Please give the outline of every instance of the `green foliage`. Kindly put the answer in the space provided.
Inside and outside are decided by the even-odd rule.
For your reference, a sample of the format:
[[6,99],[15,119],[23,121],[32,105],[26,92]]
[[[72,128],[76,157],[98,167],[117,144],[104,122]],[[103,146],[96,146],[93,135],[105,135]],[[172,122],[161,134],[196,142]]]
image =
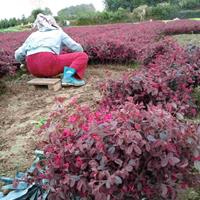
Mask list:
[[159,19],[172,19],[177,17],[180,18],[196,18],[200,16],[200,12],[196,10],[194,10],[186,11],[182,9],[196,9],[200,8],[200,0],[105,0],[106,9],[109,11],[116,11],[120,8],[122,8],[132,12],[132,17],[133,21],[139,20],[143,19],[137,9],[139,7],[143,5],[152,6],[148,10],[148,18]]
[[133,10],[133,12],[131,14],[133,19],[137,21],[142,21],[146,19],[147,17],[147,15],[149,8],[147,5],[142,5]]
[[36,127],[37,128],[41,128],[47,121],[47,119],[43,118],[41,118],[37,121],[32,121],[32,125],[33,123]]
[[200,9],[200,0],[181,0],[179,3],[180,7],[184,9],[198,9],[196,8]]
[[77,19],[79,17],[88,17],[88,16],[92,17],[92,16],[96,11],[93,5],[94,4],[82,4],[80,5],[75,6],[71,6],[67,8],[65,8],[63,9],[58,12],[58,18],[57,18],[60,23],[61,21],[61,25],[62,23],[63,25],[65,20],[73,19]]
[[172,19],[176,16],[175,15],[179,9],[176,5],[173,5],[169,3],[159,3],[161,4],[157,4],[155,7],[151,7],[148,11],[148,16],[149,18],[158,19]]
[[200,19],[200,18],[191,18],[189,19],[199,21]]
[[98,12],[91,17],[91,15],[79,17],[74,23],[74,25],[80,25],[103,24],[110,23],[127,22],[131,22],[132,20],[132,15],[131,17],[130,12],[128,12],[122,8],[119,8],[116,12],[108,11]]
[[52,15],[52,13],[50,9],[46,7],[47,8],[43,9],[40,8],[32,10],[31,15],[29,17],[29,21],[32,22],[34,21],[39,13],[42,13],[46,15]]
[[177,13],[176,14],[177,17],[181,19],[194,18],[199,18],[200,14],[200,9],[196,10],[181,10]]
[[27,24],[28,22],[27,17],[26,19],[25,15],[22,15],[21,22],[23,25]]
[[16,19],[17,18],[13,18],[9,19],[10,20],[6,19],[0,20],[0,29],[11,27],[15,26],[19,24],[20,24],[21,21]]
[[12,18],[10,19],[6,19],[0,20],[0,29],[6,29],[12,27],[18,26],[23,24],[23,25],[28,23],[28,22],[24,15],[23,14],[21,19]]
[[43,13],[43,10],[39,8],[38,9],[34,9],[31,13],[31,15],[35,20],[36,18],[39,13]]
[[172,4],[176,3],[181,0],[104,0],[105,5],[107,10],[113,11],[117,11],[120,7],[128,10],[132,12],[134,9],[140,6],[145,4],[149,6],[154,6],[160,3],[172,3]]
[[117,11],[120,7],[126,9],[130,11],[133,11],[133,9],[144,3],[144,0],[105,0],[106,9],[112,11]]
[[31,15],[27,18],[23,15],[22,14],[22,18],[18,19],[15,18],[7,19],[0,20],[0,29],[4,29],[0,31],[3,32],[11,32],[12,30],[15,31],[19,31],[19,28],[21,31],[21,26],[30,23],[28,22],[33,22],[35,19],[37,15],[37,14],[41,13],[46,14],[52,14],[51,10],[48,8],[44,8],[46,9],[34,9],[31,13]]
[[13,32],[19,32],[23,31],[30,30],[31,26],[31,24],[29,23],[25,25],[19,25],[11,27],[6,28],[2,28],[0,29],[0,33]]
[[[196,9],[200,7],[200,0],[104,0],[106,11],[101,12],[97,12],[92,4],[83,4],[62,9],[58,12],[58,16],[55,16],[56,21],[61,25],[66,25],[66,20],[70,20],[72,25],[85,25],[104,24],[108,23],[131,22],[142,21],[148,19],[153,19],[166,20],[176,18],[184,19],[187,18],[198,18],[200,15],[200,10]],[[16,19],[16,18],[0,20],[0,32],[20,31],[21,27],[18,26],[24,25],[29,23],[33,23],[38,13],[49,14],[53,15],[49,8],[42,9],[38,8],[33,10],[28,18],[23,15],[21,19]],[[195,8],[195,10],[182,10],[185,9],[190,9]],[[13,26],[15,28],[9,28]]]

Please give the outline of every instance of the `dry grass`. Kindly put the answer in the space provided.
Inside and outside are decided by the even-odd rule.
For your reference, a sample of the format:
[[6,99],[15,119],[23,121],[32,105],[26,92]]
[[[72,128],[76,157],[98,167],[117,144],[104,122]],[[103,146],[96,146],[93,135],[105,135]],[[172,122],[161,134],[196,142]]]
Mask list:
[[176,35],[172,37],[179,43],[184,46],[187,46],[188,44],[192,44],[200,47],[200,34],[179,34],[181,35]]

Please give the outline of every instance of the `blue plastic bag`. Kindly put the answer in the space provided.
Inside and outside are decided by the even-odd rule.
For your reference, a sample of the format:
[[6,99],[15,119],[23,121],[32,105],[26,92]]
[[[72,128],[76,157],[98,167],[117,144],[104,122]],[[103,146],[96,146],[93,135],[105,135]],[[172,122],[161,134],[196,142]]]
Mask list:
[[[48,190],[44,190],[39,184],[33,183],[29,183],[26,181],[28,176],[28,174],[33,173],[36,168],[36,164],[40,161],[45,158],[44,155],[45,154],[41,151],[37,150],[35,151],[36,157],[32,165],[25,173],[21,172],[17,172],[15,178],[5,177],[0,177],[0,181],[4,183],[5,185],[0,189],[3,191],[11,191],[6,195],[5,196],[3,192],[0,192],[0,200],[46,200],[49,192]],[[17,181],[17,183],[15,187],[13,184],[14,181]],[[44,183],[48,183],[47,180],[43,180],[42,182]]]

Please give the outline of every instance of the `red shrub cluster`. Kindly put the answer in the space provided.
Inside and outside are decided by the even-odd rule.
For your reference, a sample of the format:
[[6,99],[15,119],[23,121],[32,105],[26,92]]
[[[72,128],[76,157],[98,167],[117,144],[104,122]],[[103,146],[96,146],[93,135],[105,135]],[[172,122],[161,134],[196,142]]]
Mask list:
[[49,180],[48,188],[52,190],[48,199],[66,199],[85,197],[88,199],[103,200],[110,199],[114,200],[119,199],[133,199],[138,200],[143,198],[148,199],[175,199],[178,189],[184,188],[192,182],[189,175],[195,159],[198,155],[195,148],[198,147],[199,136],[196,132],[197,128],[194,125],[181,123],[169,113],[164,110],[161,107],[149,106],[147,111],[142,106],[134,104],[132,100],[122,105],[120,105],[116,111],[107,112],[102,110],[92,112],[88,107],[82,106],[77,106],[75,110],[76,112],[70,116],[64,111],[67,109],[60,104],[52,114],[51,118],[43,129],[49,133],[49,143],[45,146],[46,164],[47,170],[38,178],[44,178]]
[[173,21],[169,23],[170,22],[166,23],[166,24],[164,28],[164,33],[167,35],[177,34],[190,33],[200,33],[200,23],[199,21],[191,20],[175,20],[177,21]]
[[200,61],[199,57],[195,56],[198,52],[197,49],[195,54],[193,57],[171,40],[167,38],[160,43],[159,41],[153,52],[147,50],[148,54],[145,61],[146,65],[142,68],[125,78],[121,80],[116,81],[112,81],[106,85],[104,98],[102,102],[105,105],[113,108],[121,104],[125,101],[130,97],[132,97],[134,103],[142,103],[146,107],[150,104],[156,105],[160,105],[169,112],[173,114],[179,113],[180,114],[186,114],[194,116],[196,113],[196,106],[192,99],[191,95],[193,88],[200,83],[200,69],[197,60]]
[[27,32],[21,32],[19,33],[1,33],[0,36],[0,77],[1,77],[6,74],[14,74],[16,70],[20,65],[20,64],[16,62],[14,56],[14,52],[24,41],[28,36],[30,34]]
[[89,55],[92,62],[99,62],[103,63],[112,62],[122,63],[130,62],[134,62],[138,60],[138,55],[143,54],[143,50],[149,45],[154,43],[156,39],[158,39],[164,24],[161,22],[155,22],[151,23],[145,22],[147,23],[133,24],[128,24],[106,25],[92,27],[88,27],[78,28],[77,31],[81,31],[81,35],[77,34],[75,35],[73,34],[75,30],[74,28],[65,29],[67,33],[73,36],[83,45],[85,50]]
[[[105,25],[85,27],[81,27],[65,28],[64,30],[77,41],[81,43],[88,54],[91,62],[99,62],[103,63],[112,62],[120,62],[122,63],[143,61],[145,55],[146,49],[150,50],[154,47],[154,43],[158,41],[161,35],[171,34],[178,33],[182,33],[199,32],[200,28],[200,22],[196,21],[186,20],[181,20],[177,21],[171,22],[166,23],[157,21],[153,22],[146,22],[138,24],[123,24]],[[22,32],[20,33],[12,33],[0,34],[0,38],[1,49],[4,53],[0,60],[0,67],[15,66],[19,65],[14,61],[14,52],[24,41],[31,32]],[[4,55],[9,55],[8,57]]]

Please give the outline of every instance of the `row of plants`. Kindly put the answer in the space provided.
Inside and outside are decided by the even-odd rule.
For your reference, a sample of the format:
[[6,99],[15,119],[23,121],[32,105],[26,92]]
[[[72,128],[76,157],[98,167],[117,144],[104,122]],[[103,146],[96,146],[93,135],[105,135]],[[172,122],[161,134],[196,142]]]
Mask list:
[[[124,24],[104,25],[89,27],[72,27],[64,29],[71,37],[82,44],[85,50],[88,54],[90,58],[90,62],[99,63],[99,62],[103,63],[114,62],[120,63],[137,62],[143,62],[145,59],[146,49],[153,49],[154,44],[159,40],[161,36],[166,34],[189,33],[193,32],[197,34],[200,30],[199,21],[181,20],[177,21],[165,23],[160,21],[145,22],[138,24]],[[16,63],[14,56],[14,51],[23,43],[30,33],[29,31],[25,31],[18,33],[1,33],[0,36],[1,40],[0,41],[1,46],[0,51],[0,71],[1,69],[0,77],[11,70],[12,72],[19,67],[19,63]]]
[[[106,10],[102,12],[97,12],[88,14],[81,16],[77,16],[74,20],[70,20],[71,24],[76,25],[84,25],[101,24],[125,22],[135,22],[147,20],[151,19],[158,20],[170,20],[176,18],[185,19],[199,17],[200,12],[199,7],[199,0],[186,0],[188,1],[176,2],[165,2],[159,3],[157,2],[153,5],[146,5],[144,1],[139,7],[133,9],[133,10],[127,5],[132,3],[130,1],[124,4],[125,8],[119,7],[115,9],[107,10]],[[67,17],[64,18],[67,19]],[[134,6],[135,8],[135,3]]]
[[121,104],[129,98],[131,97],[134,103],[141,103],[146,107],[150,104],[163,107],[167,111],[176,116],[186,115],[187,116],[195,116],[199,109],[192,97],[193,89],[200,84],[200,61],[199,57],[200,53],[200,48],[194,48],[190,47],[187,51],[182,48],[170,38],[166,38],[156,44],[154,51],[147,50],[147,54],[145,57],[143,68],[139,69],[129,76],[126,75],[126,79],[110,82],[106,87],[106,94],[103,101],[110,109]]

